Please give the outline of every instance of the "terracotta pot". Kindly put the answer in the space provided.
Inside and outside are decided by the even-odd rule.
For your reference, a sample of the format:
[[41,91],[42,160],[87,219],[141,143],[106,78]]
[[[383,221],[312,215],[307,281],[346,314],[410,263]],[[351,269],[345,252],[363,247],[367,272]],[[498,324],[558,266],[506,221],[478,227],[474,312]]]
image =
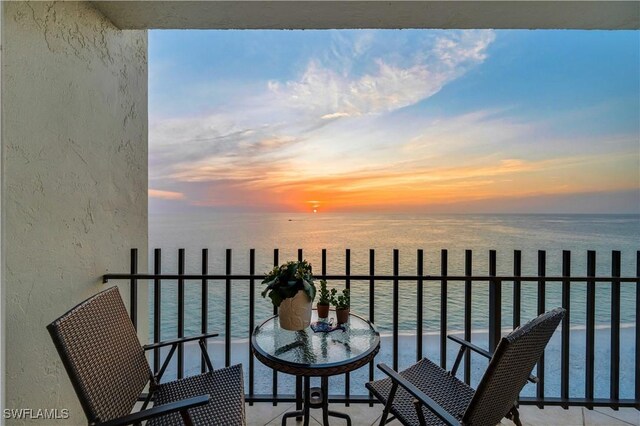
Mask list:
[[328,317],[329,309],[329,305],[317,304],[318,319],[319,318],[326,318]]
[[345,308],[343,309],[336,309],[337,322],[340,324],[347,323],[349,318],[349,308]]
[[279,308],[279,317],[280,327],[287,330],[296,331],[303,330],[310,325],[311,321],[312,306],[312,302],[308,295],[300,289],[297,294],[292,298],[288,298],[282,301]]

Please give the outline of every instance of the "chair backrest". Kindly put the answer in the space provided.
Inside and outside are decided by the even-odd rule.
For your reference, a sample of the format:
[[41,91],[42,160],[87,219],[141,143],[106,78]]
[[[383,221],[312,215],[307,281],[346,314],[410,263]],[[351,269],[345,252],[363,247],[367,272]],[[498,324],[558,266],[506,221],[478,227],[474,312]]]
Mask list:
[[548,342],[565,314],[565,310],[560,307],[539,316],[501,339],[487,368],[462,418],[463,423],[476,426],[498,424],[509,411],[518,397],[535,365],[539,360]]
[[78,305],[50,324],[47,327],[84,410],[89,422],[106,421],[129,414],[137,399],[151,377],[151,370],[120,295],[117,287],[112,287],[95,295]]

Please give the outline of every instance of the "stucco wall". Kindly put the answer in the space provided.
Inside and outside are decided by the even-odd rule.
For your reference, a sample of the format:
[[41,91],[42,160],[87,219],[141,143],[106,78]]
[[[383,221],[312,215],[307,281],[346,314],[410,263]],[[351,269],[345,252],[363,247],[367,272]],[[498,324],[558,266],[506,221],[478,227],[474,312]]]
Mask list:
[[[69,408],[72,416],[58,424],[86,424],[86,420],[45,327],[48,323],[83,299],[105,288],[100,278],[106,271],[123,272],[128,270],[129,248],[136,247],[147,253],[147,31],[120,31],[88,3],[62,2],[2,2],[3,16],[2,154],[4,163],[2,178],[3,252],[5,263],[3,274],[7,321],[3,324],[6,342],[6,391],[5,408]],[[145,319],[146,292],[140,292],[139,318]],[[8,424],[44,424],[40,421],[12,421]],[[121,283],[121,292],[127,300],[128,283]],[[141,257],[139,265],[146,265],[146,258]]]

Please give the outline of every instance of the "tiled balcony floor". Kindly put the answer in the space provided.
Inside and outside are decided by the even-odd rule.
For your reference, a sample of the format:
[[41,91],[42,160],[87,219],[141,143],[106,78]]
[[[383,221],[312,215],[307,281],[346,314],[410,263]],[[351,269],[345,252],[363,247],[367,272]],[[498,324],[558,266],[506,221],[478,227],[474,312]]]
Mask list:
[[[523,425],[536,426],[626,426],[632,425],[640,426],[640,412],[634,409],[621,409],[617,411],[605,408],[599,408],[592,410],[585,409],[578,407],[573,407],[567,410],[557,407],[548,407],[542,410],[531,406],[522,406],[520,410]],[[251,406],[247,405],[248,426],[280,425],[283,413],[294,409],[294,404],[280,404],[275,407],[271,404],[262,403]],[[353,404],[349,407],[340,404],[332,405],[332,409],[346,413],[350,415],[354,426],[362,426],[377,425],[382,411],[382,405],[375,405],[371,407],[367,404]],[[321,426],[321,411],[312,409],[311,413],[313,418],[310,423],[311,426]],[[347,423],[339,419],[330,418],[331,425],[337,425],[341,426]],[[291,426],[302,426],[302,423],[298,423],[289,418],[287,424]],[[514,425],[509,421],[503,420],[504,425]],[[394,421],[390,425],[398,426],[400,422]]]

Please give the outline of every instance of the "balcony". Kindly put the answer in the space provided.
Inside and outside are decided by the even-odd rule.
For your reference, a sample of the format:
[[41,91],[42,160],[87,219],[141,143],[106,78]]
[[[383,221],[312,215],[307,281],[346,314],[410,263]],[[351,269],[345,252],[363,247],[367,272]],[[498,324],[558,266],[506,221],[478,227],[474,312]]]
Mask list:
[[[448,250],[442,250],[439,257],[440,269],[435,273],[425,270],[424,250],[411,253],[392,252],[389,264],[381,265],[374,249],[368,250],[368,271],[362,274],[363,261],[354,266],[351,250],[345,250],[343,259],[344,273],[327,273],[334,270],[327,262],[327,249],[307,255],[321,258],[314,277],[327,279],[332,286],[349,288],[353,295],[352,310],[370,319],[381,331],[381,349],[374,362],[350,374],[332,377],[330,381],[330,402],[343,405],[362,424],[372,424],[382,408],[367,409],[377,401],[369,396],[363,384],[378,377],[374,364],[382,361],[400,370],[424,357],[439,362],[442,367],[451,366],[458,349],[447,344],[447,334],[456,334],[481,346],[493,349],[502,335],[536,315],[556,306],[565,307],[567,314],[534,372],[541,381],[526,386],[521,395],[524,421],[533,424],[613,424],[617,421],[638,424],[640,403],[640,345],[637,346],[640,315],[640,252],[634,252],[636,276],[622,276],[622,252],[616,251],[606,254],[589,251],[583,260],[564,250],[560,259],[548,258],[545,251],[523,254],[536,262],[524,265],[522,251],[514,251],[511,258],[499,260],[495,250],[480,254],[465,250],[463,266],[450,262]],[[132,249],[130,255],[130,272],[104,274],[104,282],[128,280],[132,307],[137,306],[138,288],[149,283],[151,341],[219,330],[221,338],[210,341],[209,349],[217,366],[242,363],[245,370],[245,385],[249,419],[257,423],[278,418],[284,411],[301,404],[302,381],[271,370],[253,359],[248,343],[252,330],[263,320],[275,313],[270,303],[260,298],[262,275],[255,271],[282,263],[280,250],[274,249],[271,258],[258,261],[255,250],[249,250],[245,269],[240,273],[232,271],[235,252],[228,248],[220,261],[210,262],[208,249],[189,254],[189,266],[184,248],[163,258],[162,249],[155,249],[151,257],[153,273],[141,273],[138,269],[138,250]],[[166,373],[168,379],[196,373],[204,368],[196,346],[184,345]],[[467,355],[458,374],[472,385],[477,384],[486,366],[486,360]],[[164,354],[156,350],[153,361],[154,369],[159,369]],[[608,272],[596,271],[596,261],[607,260]],[[224,266],[224,272],[210,273],[210,263]],[[174,272],[163,272],[163,261],[177,266]],[[583,273],[575,273],[578,260],[587,261]],[[139,320],[135,307],[130,313],[134,324]],[[489,271],[483,275],[473,274],[474,268]],[[302,260],[306,254],[299,248],[296,256]],[[508,267],[513,269],[511,274],[498,275]],[[562,272],[558,275],[550,271],[557,267]],[[416,266],[408,271],[411,261]]]

